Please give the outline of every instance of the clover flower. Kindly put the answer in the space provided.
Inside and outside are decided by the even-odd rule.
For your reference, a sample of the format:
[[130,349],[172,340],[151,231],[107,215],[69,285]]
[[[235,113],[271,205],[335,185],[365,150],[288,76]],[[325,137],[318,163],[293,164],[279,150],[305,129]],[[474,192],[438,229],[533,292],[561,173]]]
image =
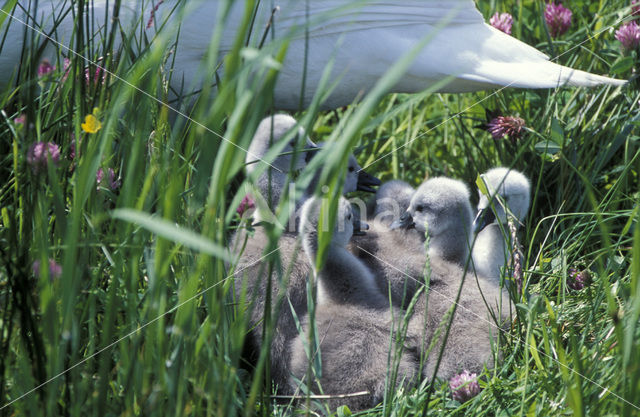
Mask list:
[[496,12],[490,19],[490,24],[497,29],[511,36],[511,31],[513,23],[513,17],[508,13],[501,13]]
[[590,274],[588,270],[580,271],[574,268],[570,268],[567,280],[567,286],[572,290],[577,291],[582,289],[590,283],[591,278]]
[[474,373],[469,373],[466,369],[463,372],[451,378],[449,382],[449,386],[452,392],[453,399],[461,403],[465,402],[476,396],[480,391],[480,387],[477,381],[477,375]]
[[71,63],[70,59],[65,57],[63,60],[63,75],[61,79],[61,82],[64,83],[67,79],[70,73],[71,69],[70,70]]
[[39,78],[41,78],[55,71],[56,67],[50,63],[50,61],[46,59],[43,59],[38,67],[37,74]]
[[85,77],[86,85],[89,86],[93,83],[94,86],[97,86],[99,84],[104,84],[107,75],[105,70],[101,66],[96,66],[95,70],[93,75],[92,75],[89,67],[85,68]]
[[59,163],[60,157],[60,150],[59,146],[51,142],[37,142],[30,147],[27,153],[27,163],[31,166],[34,173],[38,173],[42,169],[46,170],[49,159],[55,166]]
[[74,133],[72,131],[71,135],[71,139],[69,155],[69,159],[73,160],[76,159],[77,154],[78,152],[76,138]]
[[556,4],[552,2],[547,4],[544,13],[545,20],[550,33],[551,37],[555,38],[567,32],[571,25],[572,15],[571,11],[560,3]]
[[13,121],[16,125],[23,126],[26,122],[26,115],[23,113],[14,118]]
[[616,31],[615,36],[616,39],[621,42],[623,50],[627,52],[633,50],[637,49],[640,44],[640,27],[635,21],[631,21],[624,24]]
[[106,177],[105,174],[105,169],[99,168],[96,173],[96,181],[98,185],[98,190],[102,185],[102,187],[109,188],[113,191],[117,190],[120,186],[120,180],[116,178],[115,171],[111,168],[106,168]]
[[[51,280],[59,278],[62,274],[62,267],[53,259],[48,259],[49,267],[49,277]],[[34,276],[39,277],[41,274],[41,267],[40,260],[35,260],[32,265],[32,269]]]
[[244,197],[237,209],[236,211],[241,217],[247,212],[255,208],[255,203],[251,196],[248,194],[244,196]]
[[514,116],[496,116],[491,119],[484,127],[492,136],[496,140],[501,139],[507,136],[513,141],[519,138],[522,134],[525,126],[525,122],[522,118]]

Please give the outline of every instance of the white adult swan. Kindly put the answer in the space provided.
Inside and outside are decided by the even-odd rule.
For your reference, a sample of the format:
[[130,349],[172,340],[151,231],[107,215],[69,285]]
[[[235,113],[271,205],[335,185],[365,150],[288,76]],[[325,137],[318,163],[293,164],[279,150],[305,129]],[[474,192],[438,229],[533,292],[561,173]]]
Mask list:
[[[259,2],[250,45],[257,46],[263,37],[270,42],[271,36],[263,36],[272,12],[271,4],[276,6],[271,27],[275,41],[290,37],[291,41],[279,75],[274,96],[276,109],[295,109],[308,105],[319,86],[327,63],[334,62],[330,80],[338,82],[323,106],[331,109],[349,104],[363,92],[368,92],[389,68],[428,35],[434,36],[419,53],[408,71],[393,88],[393,92],[419,92],[452,76],[451,82],[437,89],[441,92],[467,92],[503,86],[531,88],[554,88],[562,85],[591,86],[602,84],[621,85],[622,81],[596,75],[552,63],[542,52],[488,25],[472,0],[409,0],[390,2],[376,0],[364,1],[336,0],[277,0]],[[203,79],[212,80],[214,75],[201,71],[200,64],[206,52],[216,25],[220,0],[187,3],[188,13],[180,28],[174,15],[163,30],[180,31],[173,75],[174,86],[197,87]],[[25,13],[19,7],[13,11],[4,10],[0,12],[14,15],[0,55],[0,86],[4,85],[20,63],[25,27],[16,19],[25,20]],[[147,22],[152,9],[147,1],[123,0],[119,20],[126,33],[135,20]],[[229,50],[236,36],[244,12],[245,1],[234,1],[226,19],[220,46],[221,53]],[[49,32],[53,15],[64,16],[60,11],[69,4],[58,0],[40,0],[36,22],[28,22]],[[72,13],[67,13],[53,36],[65,45],[69,45],[73,30]],[[105,20],[105,0],[96,0],[87,3],[94,6],[95,27],[110,26]],[[169,14],[178,0],[169,0],[162,3],[156,13],[156,19]],[[147,36],[152,36],[156,25],[146,31]],[[47,55],[54,56],[50,47]]]
[[[311,393],[346,394],[368,391],[368,395],[328,400],[332,412],[338,405],[347,404],[352,411],[370,408],[382,401],[388,377],[394,372],[388,362],[398,363],[397,386],[412,382],[419,374],[416,350],[405,350],[396,358],[397,344],[403,342],[398,330],[403,314],[397,310],[391,310],[385,297],[378,291],[372,275],[364,264],[346,250],[346,246],[353,232],[351,205],[342,197],[339,202],[336,222],[324,265],[319,270],[315,268],[318,249],[318,231],[322,200],[313,197],[303,204],[301,228],[304,250],[314,268],[317,287],[317,302],[315,318],[316,336],[319,343],[319,351],[306,349],[310,325],[308,317],[303,324],[304,333],[293,339],[291,353],[291,389],[297,389],[299,381],[303,381]],[[309,360],[316,360],[316,355],[320,355],[322,367],[321,376],[312,376],[312,380],[306,379]],[[417,343],[409,337],[404,343]]]
[[481,275],[499,280],[505,265],[512,255],[512,244],[507,212],[510,212],[516,229],[520,227],[528,212],[530,203],[530,183],[525,175],[513,169],[500,167],[491,169],[480,176],[486,185],[489,196],[479,191],[478,213],[474,222],[474,228],[477,233],[472,251],[475,270]]

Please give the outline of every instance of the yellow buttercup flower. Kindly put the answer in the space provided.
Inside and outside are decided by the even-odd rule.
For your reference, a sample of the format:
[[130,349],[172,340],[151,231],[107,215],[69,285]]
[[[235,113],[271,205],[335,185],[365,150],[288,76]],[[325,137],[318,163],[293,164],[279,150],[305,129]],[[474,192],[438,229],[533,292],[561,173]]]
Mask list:
[[96,116],[98,112],[98,109],[94,109],[93,114],[85,115],[85,122],[81,126],[82,130],[87,133],[93,134],[98,132],[102,128],[102,124]]

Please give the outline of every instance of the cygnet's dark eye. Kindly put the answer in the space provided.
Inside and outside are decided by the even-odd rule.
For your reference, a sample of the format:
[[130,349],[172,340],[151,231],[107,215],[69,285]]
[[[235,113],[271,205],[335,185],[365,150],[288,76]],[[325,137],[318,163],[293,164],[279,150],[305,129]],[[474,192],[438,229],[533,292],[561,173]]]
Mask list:
[[295,148],[296,142],[295,140],[291,140],[290,142],[289,140],[289,146],[293,148]]
[[352,166],[350,166],[348,169],[349,172],[352,172],[356,169]]
[[349,221],[353,220],[352,219],[352,214],[348,214],[347,219]]
[[422,212],[426,210],[426,206],[422,204],[420,204],[416,206],[416,211],[421,212]]

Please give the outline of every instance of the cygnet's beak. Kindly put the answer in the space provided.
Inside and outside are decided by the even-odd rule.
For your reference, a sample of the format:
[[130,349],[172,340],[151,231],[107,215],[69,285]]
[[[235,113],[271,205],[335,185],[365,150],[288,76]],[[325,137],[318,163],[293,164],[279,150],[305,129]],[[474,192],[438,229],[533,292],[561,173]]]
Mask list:
[[415,228],[415,223],[413,218],[407,210],[399,219],[395,221],[390,225],[390,229],[392,230],[401,228],[404,229],[410,229]]
[[369,229],[369,225],[365,222],[364,222],[359,219],[355,219],[354,222],[354,228],[353,235],[358,236],[362,236],[366,235],[365,231]]
[[304,151],[305,153],[305,163],[307,163],[308,164],[320,149],[321,148],[315,147],[309,147]]
[[495,221],[495,215],[489,206],[485,208],[479,210],[473,222],[472,228],[475,235],[476,234],[483,230],[487,226]]
[[357,190],[367,192],[374,193],[377,191],[372,186],[377,186],[381,185],[381,181],[373,175],[369,174],[363,170],[359,170],[358,175]]

